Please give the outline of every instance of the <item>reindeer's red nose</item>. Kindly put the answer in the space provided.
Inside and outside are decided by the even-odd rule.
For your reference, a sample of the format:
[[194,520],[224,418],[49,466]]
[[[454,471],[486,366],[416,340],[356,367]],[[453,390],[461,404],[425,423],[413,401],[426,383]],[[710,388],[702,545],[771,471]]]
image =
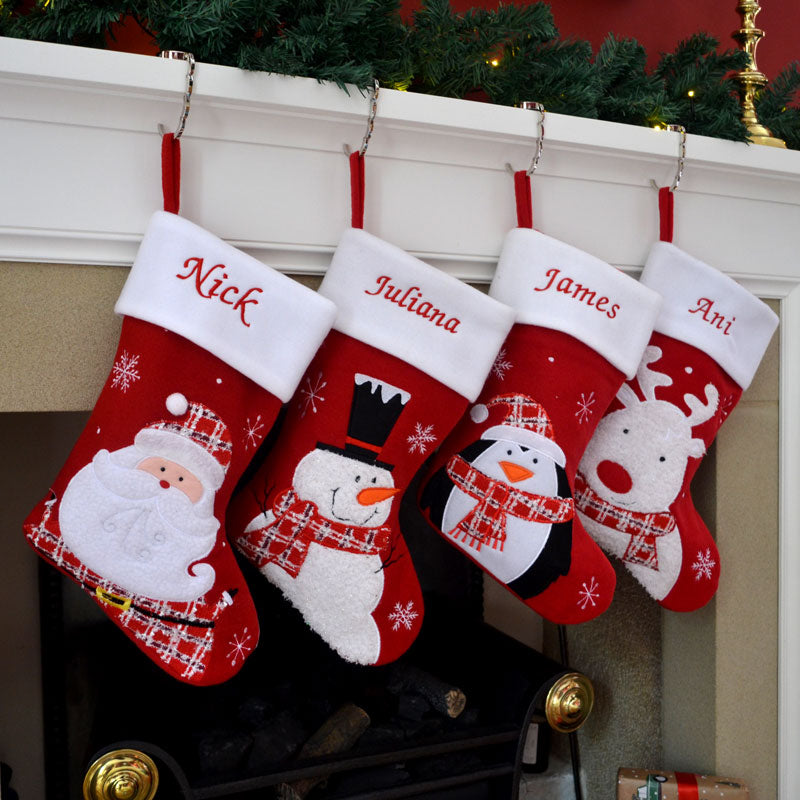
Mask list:
[[161,488],[166,489],[170,488],[170,483],[165,480],[161,480],[160,479],[159,484]]
[[604,460],[599,463],[596,468],[597,476],[604,485],[613,492],[620,494],[624,494],[630,491],[633,485],[633,482],[630,475],[624,467],[616,462],[608,460]]

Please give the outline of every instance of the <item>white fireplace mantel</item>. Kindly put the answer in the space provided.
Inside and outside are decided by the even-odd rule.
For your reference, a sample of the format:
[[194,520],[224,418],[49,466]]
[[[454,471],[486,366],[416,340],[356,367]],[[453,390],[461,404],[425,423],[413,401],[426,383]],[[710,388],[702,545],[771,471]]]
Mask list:
[[[149,215],[161,205],[159,122],[171,129],[178,118],[185,77],[185,63],[141,56],[0,38],[0,261],[130,266]],[[272,266],[295,273],[322,273],[349,218],[349,177],[343,145],[358,146],[365,128],[368,98],[308,79],[282,77],[199,63],[183,148],[182,214]],[[800,302],[800,153],[688,136],[686,170],[675,201],[675,244],[721,269],[762,297],[781,301],[780,449],[779,798],[788,800],[800,780],[800,608]],[[536,112],[382,89],[367,163],[365,228],[462,279],[489,281],[505,232],[515,225],[513,184],[504,164],[526,167],[535,149]],[[535,226],[636,275],[658,233],[657,196],[650,182],[670,183],[677,165],[678,134],[552,114],[547,116],[543,156],[533,182]]]

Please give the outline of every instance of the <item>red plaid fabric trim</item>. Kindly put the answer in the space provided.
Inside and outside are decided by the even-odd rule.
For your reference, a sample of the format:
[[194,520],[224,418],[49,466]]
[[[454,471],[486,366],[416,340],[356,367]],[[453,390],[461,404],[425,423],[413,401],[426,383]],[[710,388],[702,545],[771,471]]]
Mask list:
[[188,416],[180,421],[170,420],[163,420],[147,427],[157,430],[166,430],[178,434],[195,442],[202,447],[219,462],[223,470],[227,470],[232,458],[232,442],[226,425],[212,410],[199,403],[192,403],[189,407]]
[[514,488],[505,483],[492,479],[473,467],[460,456],[455,455],[448,462],[446,471],[457,487],[479,501],[475,507],[448,534],[455,536],[462,534],[461,541],[478,550],[485,544],[502,551],[506,537],[506,519],[507,515],[527,521],[557,523],[568,521],[574,517],[573,498],[562,498],[531,494]]
[[51,516],[56,501],[47,501],[40,523],[26,526],[25,531],[28,541],[43,558],[69,575],[120,626],[133,638],[137,640],[153,655],[174,671],[180,670],[181,677],[188,680],[203,674],[208,664],[213,645],[215,620],[231,602],[222,596],[215,605],[210,605],[202,598],[187,603],[156,600],[128,592],[90,570],[68,549],[61,538],[56,519]]
[[276,519],[269,525],[249,533],[238,542],[243,552],[251,558],[260,569],[269,562],[277,563],[293,577],[297,576],[306,558],[309,546],[312,542],[348,552],[370,555],[379,554],[388,549],[391,543],[392,529],[388,525],[374,528],[344,525],[330,520],[320,515],[316,505],[309,501],[300,500],[292,489],[288,489],[281,493],[273,503],[272,510]]
[[582,474],[578,473],[575,480],[575,500],[577,509],[591,519],[600,524],[631,536],[622,560],[634,564],[638,564],[658,571],[657,538],[673,531],[676,526],[675,518],[668,512],[644,513],[618,507],[601,497],[590,487]]
[[554,434],[552,424],[544,408],[531,397],[520,394],[508,394],[494,397],[487,403],[487,407],[492,407],[503,404],[509,406],[509,412],[504,420],[503,424],[530,430],[554,440]]

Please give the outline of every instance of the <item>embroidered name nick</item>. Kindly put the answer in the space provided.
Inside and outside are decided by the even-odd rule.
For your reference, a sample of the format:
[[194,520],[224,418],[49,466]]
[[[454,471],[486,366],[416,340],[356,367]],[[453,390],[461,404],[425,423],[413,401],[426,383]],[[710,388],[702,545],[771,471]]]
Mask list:
[[380,296],[394,303],[410,312],[420,316],[451,333],[457,333],[460,320],[455,317],[448,317],[445,312],[435,307],[428,301],[423,299],[421,287],[413,286],[409,288],[401,295],[403,290],[389,283],[390,276],[383,275],[376,280],[377,288],[374,290],[363,290],[367,295]]
[[534,287],[534,291],[540,292],[554,289],[554,291],[566,294],[579,301],[604,313],[611,319],[615,318],[620,308],[620,304],[614,302],[609,308],[610,298],[602,295],[598,297],[596,292],[568,277],[562,277],[556,281],[561,271],[557,268],[551,268],[544,273],[549,279],[545,286],[539,287]]
[[251,327],[245,316],[250,305],[258,305],[258,299],[252,295],[263,292],[262,288],[252,287],[243,292],[239,287],[231,283],[226,284],[228,277],[225,264],[216,264],[203,271],[204,258],[189,258],[184,262],[183,269],[188,270],[186,274],[177,273],[176,277],[183,280],[187,280],[194,276],[194,288],[200,296],[207,299],[217,299],[224,304],[231,306],[234,311],[239,311],[241,322],[247,327]]
[[730,335],[729,331],[736,317],[727,318],[716,311],[712,311],[715,302],[708,298],[699,298],[696,302],[696,307],[687,310],[692,314],[699,313],[704,321],[723,332],[723,335]]

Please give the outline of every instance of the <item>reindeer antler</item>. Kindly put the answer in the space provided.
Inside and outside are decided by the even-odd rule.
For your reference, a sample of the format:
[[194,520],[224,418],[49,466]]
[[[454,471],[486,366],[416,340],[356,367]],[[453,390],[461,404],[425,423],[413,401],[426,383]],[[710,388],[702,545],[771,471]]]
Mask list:
[[659,386],[670,386],[673,382],[671,377],[663,373],[650,369],[650,364],[660,359],[662,355],[662,351],[658,346],[650,346],[646,347],[642,361],[639,366],[636,377],[646,400],[655,400],[655,389]]
[[690,410],[687,420],[692,427],[698,425],[712,418],[717,409],[719,396],[718,389],[710,383],[705,386],[705,393],[706,401],[704,404],[696,395],[685,394],[683,399]]

